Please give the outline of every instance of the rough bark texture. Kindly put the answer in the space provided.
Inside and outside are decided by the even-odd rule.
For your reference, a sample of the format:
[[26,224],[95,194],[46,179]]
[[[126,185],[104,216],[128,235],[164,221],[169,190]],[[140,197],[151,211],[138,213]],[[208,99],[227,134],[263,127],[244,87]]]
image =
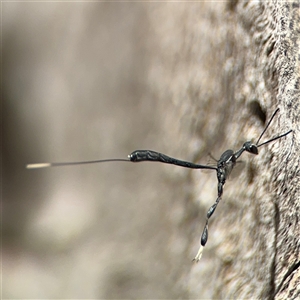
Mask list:
[[[168,3],[3,3],[3,137],[3,298],[99,298],[296,299],[300,298],[300,209],[299,168],[300,138],[299,107],[300,91],[300,1],[286,2],[229,1],[231,2]],[[214,171],[191,170],[159,164],[113,164],[31,171],[23,169],[26,163],[48,161],[70,161],[125,156],[135,149],[153,149],[174,157],[206,164],[209,160],[208,152],[218,158],[225,149],[239,149],[245,140],[256,141],[268,120],[277,107],[280,111],[265,134],[263,141],[293,128],[293,133],[276,142],[260,147],[258,156],[242,154],[243,166],[225,184],[223,198],[209,224],[209,239],[199,264],[190,263],[196,253],[207,210],[215,201],[217,193],[217,180]]]

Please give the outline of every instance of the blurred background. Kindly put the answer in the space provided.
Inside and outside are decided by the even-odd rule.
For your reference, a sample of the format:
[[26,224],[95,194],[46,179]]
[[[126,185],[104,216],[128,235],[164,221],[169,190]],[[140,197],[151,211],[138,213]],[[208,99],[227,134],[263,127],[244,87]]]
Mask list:
[[[150,3],[69,3],[7,2],[2,4],[3,146],[2,259],[2,298],[186,298],[188,277],[184,277],[191,268],[191,260],[197,252],[200,230],[200,223],[190,224],[188,220],[197,218],[198,214],[193,203],[189,202],[189,186],[181,183],[188,179],[189,170],[153,163],[134,164],[121,162],[34,170],[24,169],[27,163],[76,161],[110,158],[124,158],[135,149],[152,149],[187,160],[194,160],[193,151],[199,147],[199,142],[184,134],[177,134],[181,129],[193,127],[194,136],[201,124],[196,123],[189,110],[188,98],[198,98],[199,94],[186,84],[184,69],[192,66],[179,63],[174,70],[169,67],[187,58],[181,56],[183,48],[178,48],[173,56],[160,56],[161,47],[168,53],[168,45],[176,48],[177,40],[184,36],[184,26],[172,36],[166,34],[174,28],[171,18],[161,26],[166,11],[185,21],[187,16],[179,5],[171,7]],[[174,76],[179,78],[178,90],[183,91],[176,99],[168,89]],[[215,189],[215,175],[208,172],[204,175]],[[164,44],[157,43],[160,31],[165,35]],[[179,109],[183,118],[173,122]],[[192,47],[193,41],[187,39],[186,43]],[[207,65],[211,58],[205,52]],[[207,201],[214,201],[213,193]],[[193,248],[188,249],[192,237]],[[196,83],[201,78],[192,76]],[[179,105],[178,99],[186,101]]]

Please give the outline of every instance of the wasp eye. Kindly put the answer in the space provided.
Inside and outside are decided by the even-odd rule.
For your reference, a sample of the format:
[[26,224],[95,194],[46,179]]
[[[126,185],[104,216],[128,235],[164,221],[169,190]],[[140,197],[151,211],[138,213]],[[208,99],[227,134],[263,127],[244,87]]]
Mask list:
[[250,152],[254,154],[258,154],[258,149],[256,145],[252,144],[250,147]]
[[253,144],[253,143],[249,141],[245,143],[244,144],[244,149],[248,152],[254,154],[258,154],[258,149],[257,145]]

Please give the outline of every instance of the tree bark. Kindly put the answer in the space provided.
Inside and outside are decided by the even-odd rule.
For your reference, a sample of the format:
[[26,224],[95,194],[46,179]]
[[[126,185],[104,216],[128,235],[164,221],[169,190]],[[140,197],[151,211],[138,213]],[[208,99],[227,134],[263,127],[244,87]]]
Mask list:
[[[155,36],[158,40],[157,67],[152,78],[156,79],[157,96],[162,104],[161,111],[168,111],[168,116],[165,120],[164,130],[168,133],[168,143],[177,145],[178,154],[196,158],[203,163],[209,152],[218,157],[228,148],[239,149],[243,141],[251,140],[255,143],[275,108],[281,109],[262,139],[266,140],[292,129],[293,133],[273,143],[261,147],[257,157],[244,153],[242,158],[247,166],[239,175],[226,183],[222,200],[210,223],[209,238],[202,260],[188,271],[187,289],[191,298],[237,299],[298,299],[300,294],[299,249],[300,228],[299,223],[299,124],[300,50],[299,45],[300,15],[299,1],[283,2],[232,1],[227,3],[165,4],[152,13]],[[196,228],[190,236],[190,246],[194,251],[196,236],[202,234],[202,228],[198,226],[199,218],[205,219],[205,211],[214,203],[213,194],[216,199],[216,184],[206,178],[205,172],[191,171],[192,190],[188,199],[202,210],[196,217],[191,212],[188,218]]]

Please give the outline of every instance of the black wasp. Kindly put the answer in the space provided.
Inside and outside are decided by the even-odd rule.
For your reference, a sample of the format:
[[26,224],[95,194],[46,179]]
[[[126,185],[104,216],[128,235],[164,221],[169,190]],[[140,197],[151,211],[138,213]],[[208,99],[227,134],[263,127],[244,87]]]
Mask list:
[[208,221],[215,211],[219,202],[220,202],[223,192],[223,188],[238,159],[243,153],[245,151],[257,155],[258,153],[258,148],[264,145],[279,139],[287,135],[292,132],[292,130],[259,144],[260,140],[271,123],[273,119],[279,110],[278,108],[273,114],[262,133],[255,144],[250,141],[245,142],[241,148],[236,152],[230,149],[225,151],[217,162],[217,167],[197,164],[190,162],[184,161],[173,158],[161,153],[150,150],[137,150],[128,155],[128,159],[109,159],[89,161],[54,163],[48,163],[28,164],[26,168],[32,169],[63,166],[74,165],[109,162],[115,161],[138,162],[149,161],[166,163],[188,168],[197,169],[206,169],[215,170],[217,174],[218,184],[217,190],[218,196],[214,204],[209,209],[206,216],[206,223],[201,238],[199,251],[193,260],[197,262],[199,261],[202,255],[203,248],[206,244],[208,239]]

